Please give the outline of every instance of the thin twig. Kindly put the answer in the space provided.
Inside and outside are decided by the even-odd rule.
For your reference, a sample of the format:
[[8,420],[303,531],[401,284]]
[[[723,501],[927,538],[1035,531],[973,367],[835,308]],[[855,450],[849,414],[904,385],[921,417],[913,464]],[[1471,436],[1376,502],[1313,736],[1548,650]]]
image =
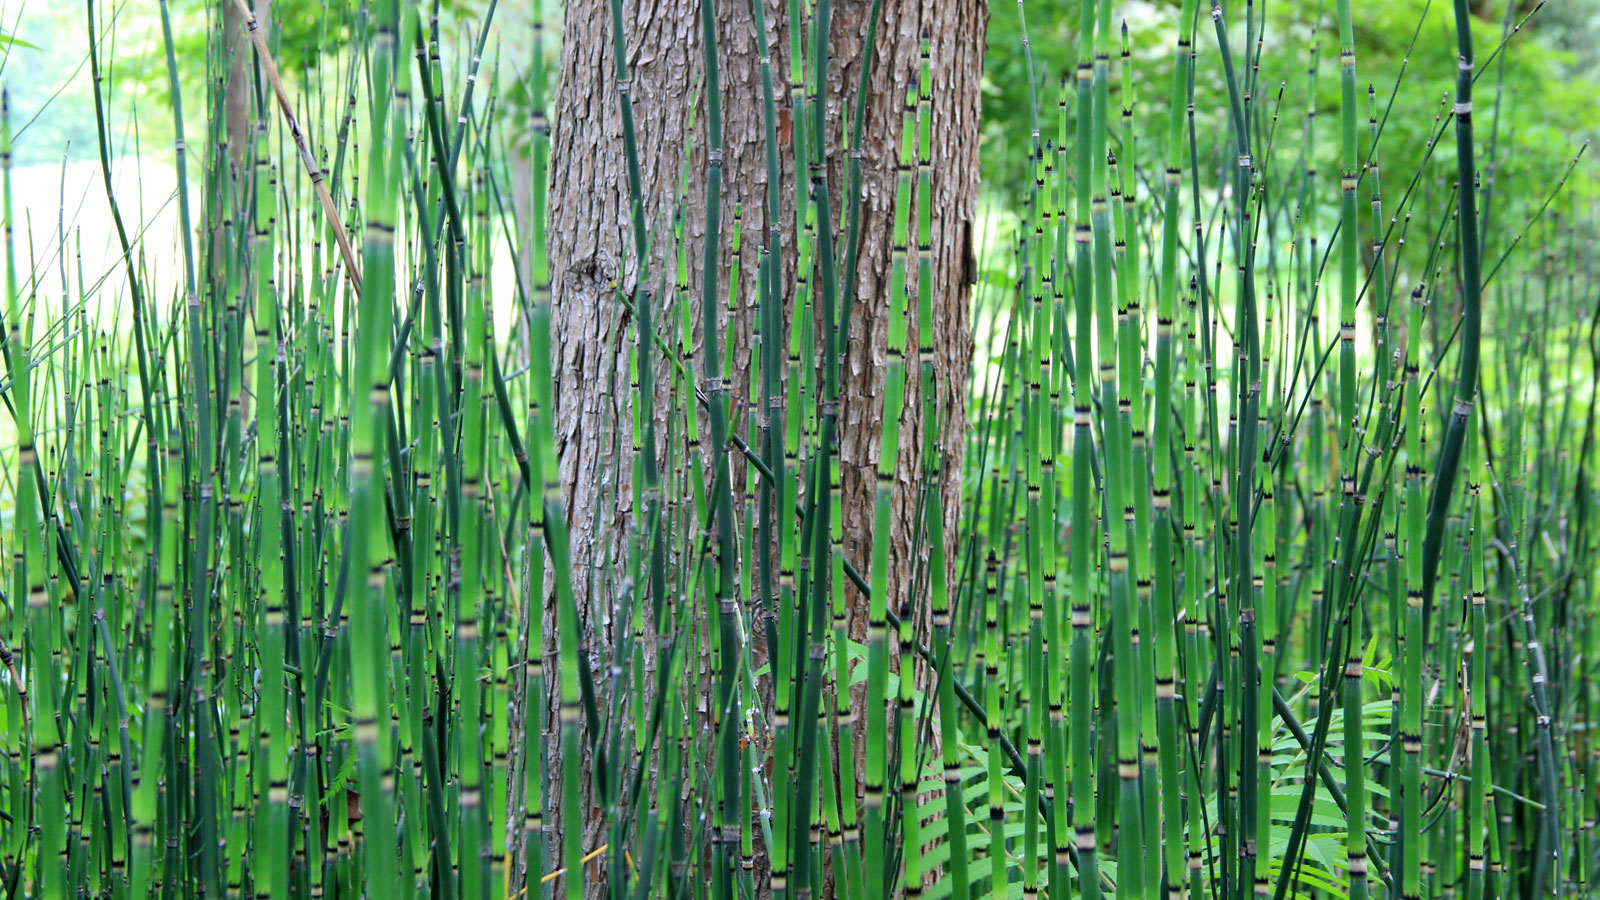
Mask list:
[[245,0],[234,0],[234,4],[246,18],[246,26],[264,70],[273,88],[283,118],[290,132],[331,227],[340,250],[351,287],[358,294],[361,290],[361,279],[355,256],[325,181],[324,175],[315,160],[308,142],[293,112],[292,105],[271,55],[266,39],[252,10]]

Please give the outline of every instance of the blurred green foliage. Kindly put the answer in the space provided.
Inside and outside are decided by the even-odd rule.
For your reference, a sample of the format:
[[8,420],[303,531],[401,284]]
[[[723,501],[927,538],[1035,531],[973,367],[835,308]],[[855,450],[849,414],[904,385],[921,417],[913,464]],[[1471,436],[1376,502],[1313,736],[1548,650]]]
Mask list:
[[[1545,4],[1535,12],[1533,2],[1475,2],[1474,38],[1480,73],[1475,104],[1481,142],[1480,163],[1487,167],[1489,141],[1497,141],[1493,176],[1518,205],[1540,203],[1581,144],[1600,129],[1600,10],[1597,0]],[[1384,194],[1396,199],[1427,156],[1427,144],[1449,111],[1457,67],[1452,4],[1446,0],[1355,0],[1359,93],[1375,88],[1379,117],[1394,96],[1379,148]],[[1263,16],[1269,37],[1257,47],[1256,106],[1270,135],[1276,171],[1295,171],[1304,154],[1307,111],[1317,113],[1311,156],[1327,189],[1322,214],[1330,217],[1336,207],[1339,103],[1338,50],[1333,4],[1327,0],[1224,4],[1236,61],[1244,58],[1247,9],[1260,35]],[[987,189],[1000,195],[1002,205],[1016,206],[1026,188],[1025,161],[1030,138],[1026,65],[1018,6],[998,2],[991,9],[984,83],[983,175]],[[1141,172],[1141,199],[1159,176],[1179,11],[1177,0],[1135,1],[1123,5],[1135,73],[1136,161]],[[1076,67],[1078,0],[1026,0],[1025,9],[1045,140],[1056,136],[1058,83]],[[1227,100],[1215,66],[1202,65],[1195,89],[1196,134],[1203,166],[1217,164],[1226,132]],[[1454,177],[1453,142],[1445,139],[1429,158],[1426,176]],[[1202,58],[1218,53],[1208,5],[1202,2],[1195,49]],[[1509,26],[1534,13],[1497,58],[1490,60]],[[1120,103],[1116,84],[1120,35],[1112,35],[1113,104]],[[1314,49],[1318,60],[1314,94],[1308,72]],[[1371,144],[1363,127],[1359,145],[1364,155]],[[1364,96],[1361,120],[1368,118]]]
[[[70,141],[73,161],[91,159],[96,140],[89,72],[85,6],[78,1],[28,5],[14,21],[8,15],[0,29],[0,81],[9,90],[17,128],[16,165],[59,163]],[[129,153],[170,159],[170,104],[158,4],[153,0],[107,3],[96,1],[96,23],[108,118],[117,158]],[[302,85],[332,83],[307,71],[308,67],[347,66],[361,0],[272,0],[269,32],[287,88],[298,104],[309,100],[299,94]],[[171,0],[175,44],[186,109],[204,109],[208,67],[201,62],[217,51],[211,44],[216,18],[226,0]],[[525,104],[525,92],[520,85],[531,49],[531,3],[499,2],[485,61],[486,75],[499,78],[503,103]],[[489,0],[437,0],[447,82],[453,86],[463,75],[464,60],[456,58],[481,21]],[[560,6],[545,2],[544,15],[551,34],[559,34]],[[558,45],[551,40],[547,68],[553,79]],[[307,122],[317,140],[319,125],[334,126],[312,115]],[[311,102],[332,104],[337,98],[312,97]],[[196,118],[189,129],[198,129],[203,118]]]

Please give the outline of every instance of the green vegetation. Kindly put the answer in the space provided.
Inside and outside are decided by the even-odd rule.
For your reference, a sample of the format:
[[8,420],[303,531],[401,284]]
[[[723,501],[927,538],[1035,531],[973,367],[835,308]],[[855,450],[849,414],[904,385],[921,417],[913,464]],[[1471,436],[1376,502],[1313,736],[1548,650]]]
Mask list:
[[[608,0],[636,290],[614,292],[631,401],[593,494],[564,483],[558,442],[549,183],[552,150],[544,8],[534,3],[525,67],[495,57],[498,4],[454,4],[467,27],[455,48],[434,4],[336,2],[327,28],[265,29],[235,0],[248,39],[223,41],[221,4],[183,31],[160,2],[160,80],[133,105],[109,74],[124,48],[95,0],[85,2],[81,36],[93,97],[91,134],[116,278],[83,270],[81,235],[15,215],[11,155],[26,108],[0,108],[5,221],[0,396],[16,444],[0,453],[0,896],[18,898],[842,897],[1336,900],[1585,896],[1600,854],[1600,748],[1593,744],[1600,337],[1593,174],[1570,93],[1521,43],[1536,8],[1507,7],[1502,24],[1407,0],[1374,12],[1185,0],[1125,26],[1108,0],[993,8],[989,173],[1016,186],[1008,232],[979,261],[973,379],[953,384],[935,351],[934,238],[941,60],[925,33],[916,68],[892,75],[898,120],[888,296],[856,296],[862,189],[862,144],[866,73],[841,130],[830,127],[823,95],[838,42],[831,0],[790,0],[779,22],[753,6],[757,33],[788,44],[788,109],[766,40],[758,41],[767,223],[759,235],[725,199],[722,0],[698,0],[697,147],[678,168],[704,167],[704,195],[678,187],[671,223],[647,216],[622,0]],[[158,101],[174,137],[176,235],[147,232],[122,198],[123,117]],[[867,418],[877,450],[868,558],[847,555],[839,434]],[[867,303],[886,309],[882,416],[843,416],[844,355]],[[592,569],[570,565],[567,498],[629,509]],[[961,452],[940,445],[941,398],[964,398],[970,423]],[[909,509],[911,572],[893,573],[893,518]],[[230,130],[228,72],[243,72],[247,134]],[[155,289],[155,257],[178,272],[174,290]],[[913,447],[922,466],[911,484],[895,473]],[[518,275],[503,294],[489,275],[507,261]],[[681,224],[690,205],[704,210],[701,236]]]

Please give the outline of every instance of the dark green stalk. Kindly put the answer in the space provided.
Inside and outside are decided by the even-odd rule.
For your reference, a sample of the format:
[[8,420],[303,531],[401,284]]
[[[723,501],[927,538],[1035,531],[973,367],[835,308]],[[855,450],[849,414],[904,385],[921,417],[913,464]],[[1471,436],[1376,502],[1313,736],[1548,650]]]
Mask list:
[[1423,624],[1426,631],[1434,595],[1445,524],[1464,442],[1467,422],[1471,417],[1478,390],[1482,301],[1481,245],[1478,230],[1477,188],[1472,119],[1472,89],[1474,78],[1474,61],[1471,28],[1472,14],[1463,0],[1454,3],[1458,57],[1456,93],[1453,109],[1456,139],[1460,272],[1462,283],[1462,346],[1454,387],[1454,401],[1436,465],[1436,477],[1428,509],[1427,528],[1423,550]]

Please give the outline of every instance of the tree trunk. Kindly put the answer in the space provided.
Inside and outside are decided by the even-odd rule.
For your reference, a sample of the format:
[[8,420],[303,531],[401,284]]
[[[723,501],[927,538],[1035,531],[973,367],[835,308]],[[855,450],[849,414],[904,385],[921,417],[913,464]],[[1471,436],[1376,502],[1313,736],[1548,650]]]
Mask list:
[[[224,100],[226,131],[230,158],[236,167],[246,165],[254,145],[255,123],[253,106],[256,71],[246,68],[246,62],[253,59],[253,49],[245,25],[244,17],[233,0],[223,0],[224,34],[228,43],[226,49],[232,56]],[[271,0],[252,0],[250,6],[261,29],[268,35],[272,33]]]
[[[223,0],[223,33],[232,58],[224,94],[225,136],[234,179],[240,177],[252,162],[256,136],[254,100],[255,79],[258,74],[256,65],[246,66],[246,60],[254,62],[252,43],[247,31],[245,18],[232,0]],[[244,366],[241,373],[241,414],[245,422],[250,419],[253,399],[254,366]],[[215,218],[215,234],[213,244],[216,254],[213,271],[225,271],[226,267],[221,257],[229,243],[221,234],[228,216],[219,214]],[[251,9],[259,25],[267,34],[271,33],[271,0],[250,0]]]
[[[566,7],[559,91],[552,117],[550,216],[556,437],[571,533],[572,570],[589,662],[607,659],[618,628],[628,627],[595,569],[620,556],[632,507],[631,466],[616,456],[631,445],[630,317],[614,299],[613,283],[633,295],[636,278],[609,0],[571,0]],[[921,33],[931,36],[933,75],[933,303],[947,534],[954,536],[965,420],[964,392],[971,359],[969,311],[978,169],[979,90],[988,11],[978,0],[883,0],[863,132],[862,234],[850,346],[841,363],[839,434],[845,554],[861,573],[868,573],[888,322],[892,223],[902,106],[908,81],[917,71]],[[697,0],[626,1],[624,12],[646,218],[653,237],[650,279],[656,311],[673,286],[671,226],[687,140],[691,100],[700,91],[684,218],[698,355],[706,153],[703,53]],[[724,146],[722,290],[726,292],[733,208],[741,205],[744,237],[735,319],[722,330],[734,347],[734,371],[727,373],[736,410],[747,400],[751,336],[756,309],[756,248],[768,230],[763,207],[767,180],[758,42],[749,0],[718,0]],[[829,180],[836,222],[848,184],[847,153],[839,136],[854,107],[871,4],[868,0],[834,0],[828,92]],[[921,399],[915,362],[918,339],[914,305],[908,312],[908,369],[893,521],[890,597],[902,592],[911,561],[916,485],[921,473]],[[788,34],[786,4],[767,0],[766,15],[779,111],[785,310],[794,294],[794,172],[786,89]],[[584,849],[604,843],[604,813],[585,796]],[[657,435],[665,435],[666,365],[657,365]],[[852,631],[864,634],[866,599],[851,588]],[[546,603],[545,654],[554,660],[555,611]],[[743,485],[744,466],[735,453],[732,484]],[[592,863],[585,877],[595,886],[603,868]],[[552,809],[555,834],[565,825]]]

